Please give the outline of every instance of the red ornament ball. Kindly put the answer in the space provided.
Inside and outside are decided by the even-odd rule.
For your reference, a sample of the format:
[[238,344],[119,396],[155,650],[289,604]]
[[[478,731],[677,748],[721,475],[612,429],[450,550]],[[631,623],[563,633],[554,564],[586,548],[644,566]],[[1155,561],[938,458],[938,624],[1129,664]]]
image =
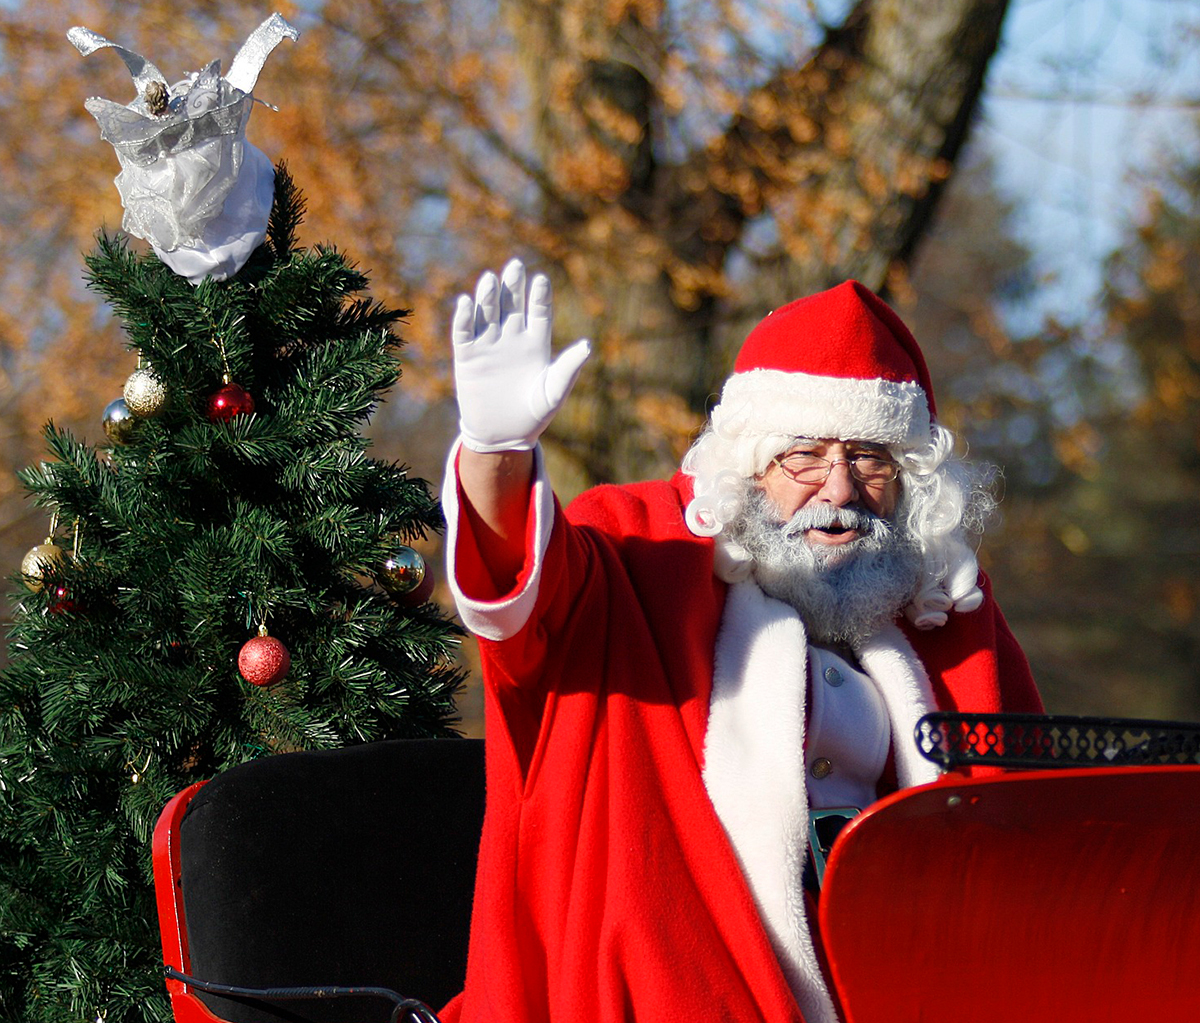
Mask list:
[[282,680],[290,668],[291,658],[286,646],[276,638],[261,633],[245,643],[239,652],[238,661],[239,672],[246,681],[257,686],[270,686]]
[[51,591],[52,602],[48,606],[49,612],[53,614],[61,614],[80,610],[80,604],[73,600],[69,589],[64,585],[60,584],[53,587]]
[[213,422],[226,422],[239,415],[248,415],[254,411],[255,403],[251,394],[236,383],[227,383],[209,398],[207,412],[208,419]]

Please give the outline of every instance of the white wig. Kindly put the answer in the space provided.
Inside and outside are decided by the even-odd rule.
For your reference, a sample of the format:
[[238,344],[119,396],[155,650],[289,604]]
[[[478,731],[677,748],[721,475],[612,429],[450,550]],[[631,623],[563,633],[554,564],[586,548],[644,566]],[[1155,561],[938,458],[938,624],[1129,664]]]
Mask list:
[[[946,624],[950,611],[969,612],[981,606],[984,597],[978,585],[979,570],[972,539],[978,536],[995,505],[989,486],[993,474],[976,468],[954,453],[954,435],[949,429],[933,423],[927,444],[889,444],[889,449],[901,466],[901,494],[896,518],[916,538],[925,566],[914,597],[904,612],[917,628],[928,629]],[[717,537],[716,574],[730,583],[749,576],[752,566],[750,556],[728,537],[726,529],[739,515],[750,486],[767,469],[774,457],[790,448],[797,440],[796,436],[747,430],[742,428],[726,430],[711,424],[686,454],[681,469],[694,480],[694,496],[686,510],[686,524],[695,535]]]

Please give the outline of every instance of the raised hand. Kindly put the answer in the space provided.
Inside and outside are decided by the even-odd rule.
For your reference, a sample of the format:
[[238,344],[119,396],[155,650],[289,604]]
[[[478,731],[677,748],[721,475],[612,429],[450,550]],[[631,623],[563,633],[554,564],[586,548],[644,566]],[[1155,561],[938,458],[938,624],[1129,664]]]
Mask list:
[[458,297],[451,328],[462,443],[479,453],[531,450],[569,393],[590,353],[590,342],[581,339],[551,360],[552,296],[550,282],[543,274],[534,276],[526,294],[526,271],[520,260],[509,260],[499,279],[489,270],[479,278],[474,298],[464,294]]

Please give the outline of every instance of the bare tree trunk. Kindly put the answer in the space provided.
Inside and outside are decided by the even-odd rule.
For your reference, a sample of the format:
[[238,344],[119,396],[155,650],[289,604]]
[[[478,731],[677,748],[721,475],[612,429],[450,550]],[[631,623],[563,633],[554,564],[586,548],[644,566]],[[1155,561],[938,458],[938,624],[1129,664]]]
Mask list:
[[[653,3],[627,4],[615,20],[599,13],[591,0],[506,0],[537,117],[535,144],[557,191],[544,197],[547,226],[556,239],[560,338],[591,333],[600,348],[570,412],[554,429],[559,446],[579,468],[578,484],[661,471],[674,463],[727,372],[730,351],[750,325],[773,306],[852,277],[882,291],[893,268],[911,258],[965,137],[1000,31],[1007,0],[862,0],[800,67],[786,68],[745,98],[720,137],[689,153],[665,156],[662,35],[669,12]],[[779,243],[734,301],[725,271],[758,217],[771,220]]]

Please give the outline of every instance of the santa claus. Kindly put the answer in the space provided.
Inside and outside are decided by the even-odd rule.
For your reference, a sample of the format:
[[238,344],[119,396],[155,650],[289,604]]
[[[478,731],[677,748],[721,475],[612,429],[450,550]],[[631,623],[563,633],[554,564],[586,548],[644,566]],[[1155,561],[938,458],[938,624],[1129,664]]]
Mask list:
[[849,815],[891,790],[932,780],[936,769],[916,753],[913,725],[928,710],[1041,711],[1029,667],[978,569],[971,541],[991,504],[977,473],[954,454],[954,437],[936,421],[932,387],[919,347],[896,313],[855,281],[777,309],[749,334],[705,431],[672,480],[593,489],[562,510],[550,488],[537,442],[583,368],[590,347],[584,340],[551,359],[551,285],[514,261],[460,298],[451,324],[462,435],[450,454],[445,490],[450,578],[463,622],[480,638],[486,699],[488,795],[465,991],[444,1011],[447,1020],[576,1023],[687,1019],[832,1023],[838,1015],[823,968],[812,906],[816,885],[808,839],[812,816],[835,807]]

